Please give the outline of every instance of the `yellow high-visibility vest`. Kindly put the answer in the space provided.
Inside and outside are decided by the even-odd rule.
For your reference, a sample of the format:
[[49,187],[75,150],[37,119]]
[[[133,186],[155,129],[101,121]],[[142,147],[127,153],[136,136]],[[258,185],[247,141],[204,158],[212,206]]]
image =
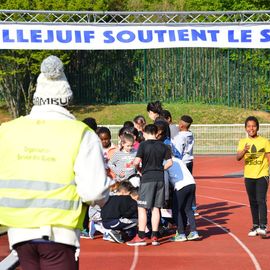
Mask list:
[[30,228],[40,227],[50,225],[71,228],[81,228],[82,223],[85,211],[81,200],[76,191],[76,186],[74,180],[74,163],[79,150],[82,137],[88,127],[80,121],[66,120],[35,120],[24,117],[21,117],[12,121],[2,124],[0,130],[0,224],[11,227]]

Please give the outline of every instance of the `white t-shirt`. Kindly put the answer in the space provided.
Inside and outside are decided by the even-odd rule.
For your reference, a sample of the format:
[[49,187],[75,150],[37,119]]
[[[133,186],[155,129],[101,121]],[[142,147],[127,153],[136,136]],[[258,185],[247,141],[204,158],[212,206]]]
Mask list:
[[195,184],[195,182],[194,178],[185,165],[182,160],[173,157],[173,164],[167,171],[169,175],[169,180],[172,185],[173,185],[175,190],[179,190],[191,184]]
[[170,124],[169,126],[170,130],[170,135],[172,140],[179,132],[179,129],[177,125],[173,124]]
[[182,159],[184,163],[188,163],[192,161],[194,158],[193,154],[194,138],[193,133],[190,131],[180,131],[172,140],[173,143],[178,151],[182,154],[183,158]]

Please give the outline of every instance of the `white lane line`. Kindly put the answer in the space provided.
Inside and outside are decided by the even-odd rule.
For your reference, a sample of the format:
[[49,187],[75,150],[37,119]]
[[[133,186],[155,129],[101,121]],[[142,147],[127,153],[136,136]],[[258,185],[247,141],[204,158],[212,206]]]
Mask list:
[[200,217],[203,219],[213,224],[218,227],[225,232],[231,236],[245,251],[248,254],[254,265],[256,270],[261,270],[261,267],[255,256],[248,248],[237,236],[230,232],[226,229],[218,224],[212,220],[204,217]]
[[139,248],[140,247],[136,246],[134,248],[134,254],[132,264],[130,268],[130,270],[135,270],[138,260],[139,256]]

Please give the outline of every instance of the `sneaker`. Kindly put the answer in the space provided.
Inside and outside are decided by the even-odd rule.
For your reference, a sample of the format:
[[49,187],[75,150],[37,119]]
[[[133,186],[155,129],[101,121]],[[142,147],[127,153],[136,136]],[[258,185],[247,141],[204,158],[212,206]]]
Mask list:
[[132,240],[126,243],[128,246],[145,246],[147,245],[146,240],[146,238],[140,238],[137,234]]
[[187,241],[186,235],[184,234],[179,234],[177,231],[176,234],[174,237],[170,238],[170,241],[175,242],[180,242]]
[[96,231],[95,224],[93,220],[92,219],[89,223],[89,237],[92,239],[94,239],[94,235]]
[[108,241],[114,242],[114,241],[109,234],[110,233],[105,232],[103,235],[103,240]]
[[108,232],[109,236],[115,241],[113,242],[121,243],[125,242],[123,241],[120,233],[114,230],[112,230]]
[[80,234],[80,238],[90,239],[89,232],[88,233],[87,229],[83,229],[85,230],[82,230]]
[[260,226],[254,226],[250,229],[250,233],[249,231],[248,236],[249,236],[253,237],[258,235],[259,227]]
[[187,240],[194,240],[199,238],[198,232],[196,231],[192,231],[192,233],[191,231],[187,237]]
[[267,229],[265,225],[260,226],[257,230],[257,234],[263,237],[265,237],[267,233]]
[[155,236],[154,235],[151,239],[152,244],[153,246],[157,246],[160,245],[160,242],[159,242],[157,237]]
[[150,229],[149,231],[145,233],[145,237],[149,239],[151,239],[152,231]]

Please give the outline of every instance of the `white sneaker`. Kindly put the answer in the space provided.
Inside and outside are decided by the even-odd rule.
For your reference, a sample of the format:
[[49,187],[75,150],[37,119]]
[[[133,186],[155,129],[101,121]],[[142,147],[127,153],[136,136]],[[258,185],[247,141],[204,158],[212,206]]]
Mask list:
[[108,233],[112,240],[113,239],[116,243],[120,243],[120,244],[124,242],[120,233],[114,230],[110,230]]
[[254,226],[256,227],[251,228],[250,233],[249,231],[248,236],[253,237],[258,235],[259,233],[260,228],[258,226]]
[[259,235],[263,237],[266,236],[267,232],[267,230],[265,226],[263,226],[257,229],[258,236]]
[[194,240],[199,238],[198,232],[196,231],[192,231],[192,233],[191,231],[187,237],[187,240]]

